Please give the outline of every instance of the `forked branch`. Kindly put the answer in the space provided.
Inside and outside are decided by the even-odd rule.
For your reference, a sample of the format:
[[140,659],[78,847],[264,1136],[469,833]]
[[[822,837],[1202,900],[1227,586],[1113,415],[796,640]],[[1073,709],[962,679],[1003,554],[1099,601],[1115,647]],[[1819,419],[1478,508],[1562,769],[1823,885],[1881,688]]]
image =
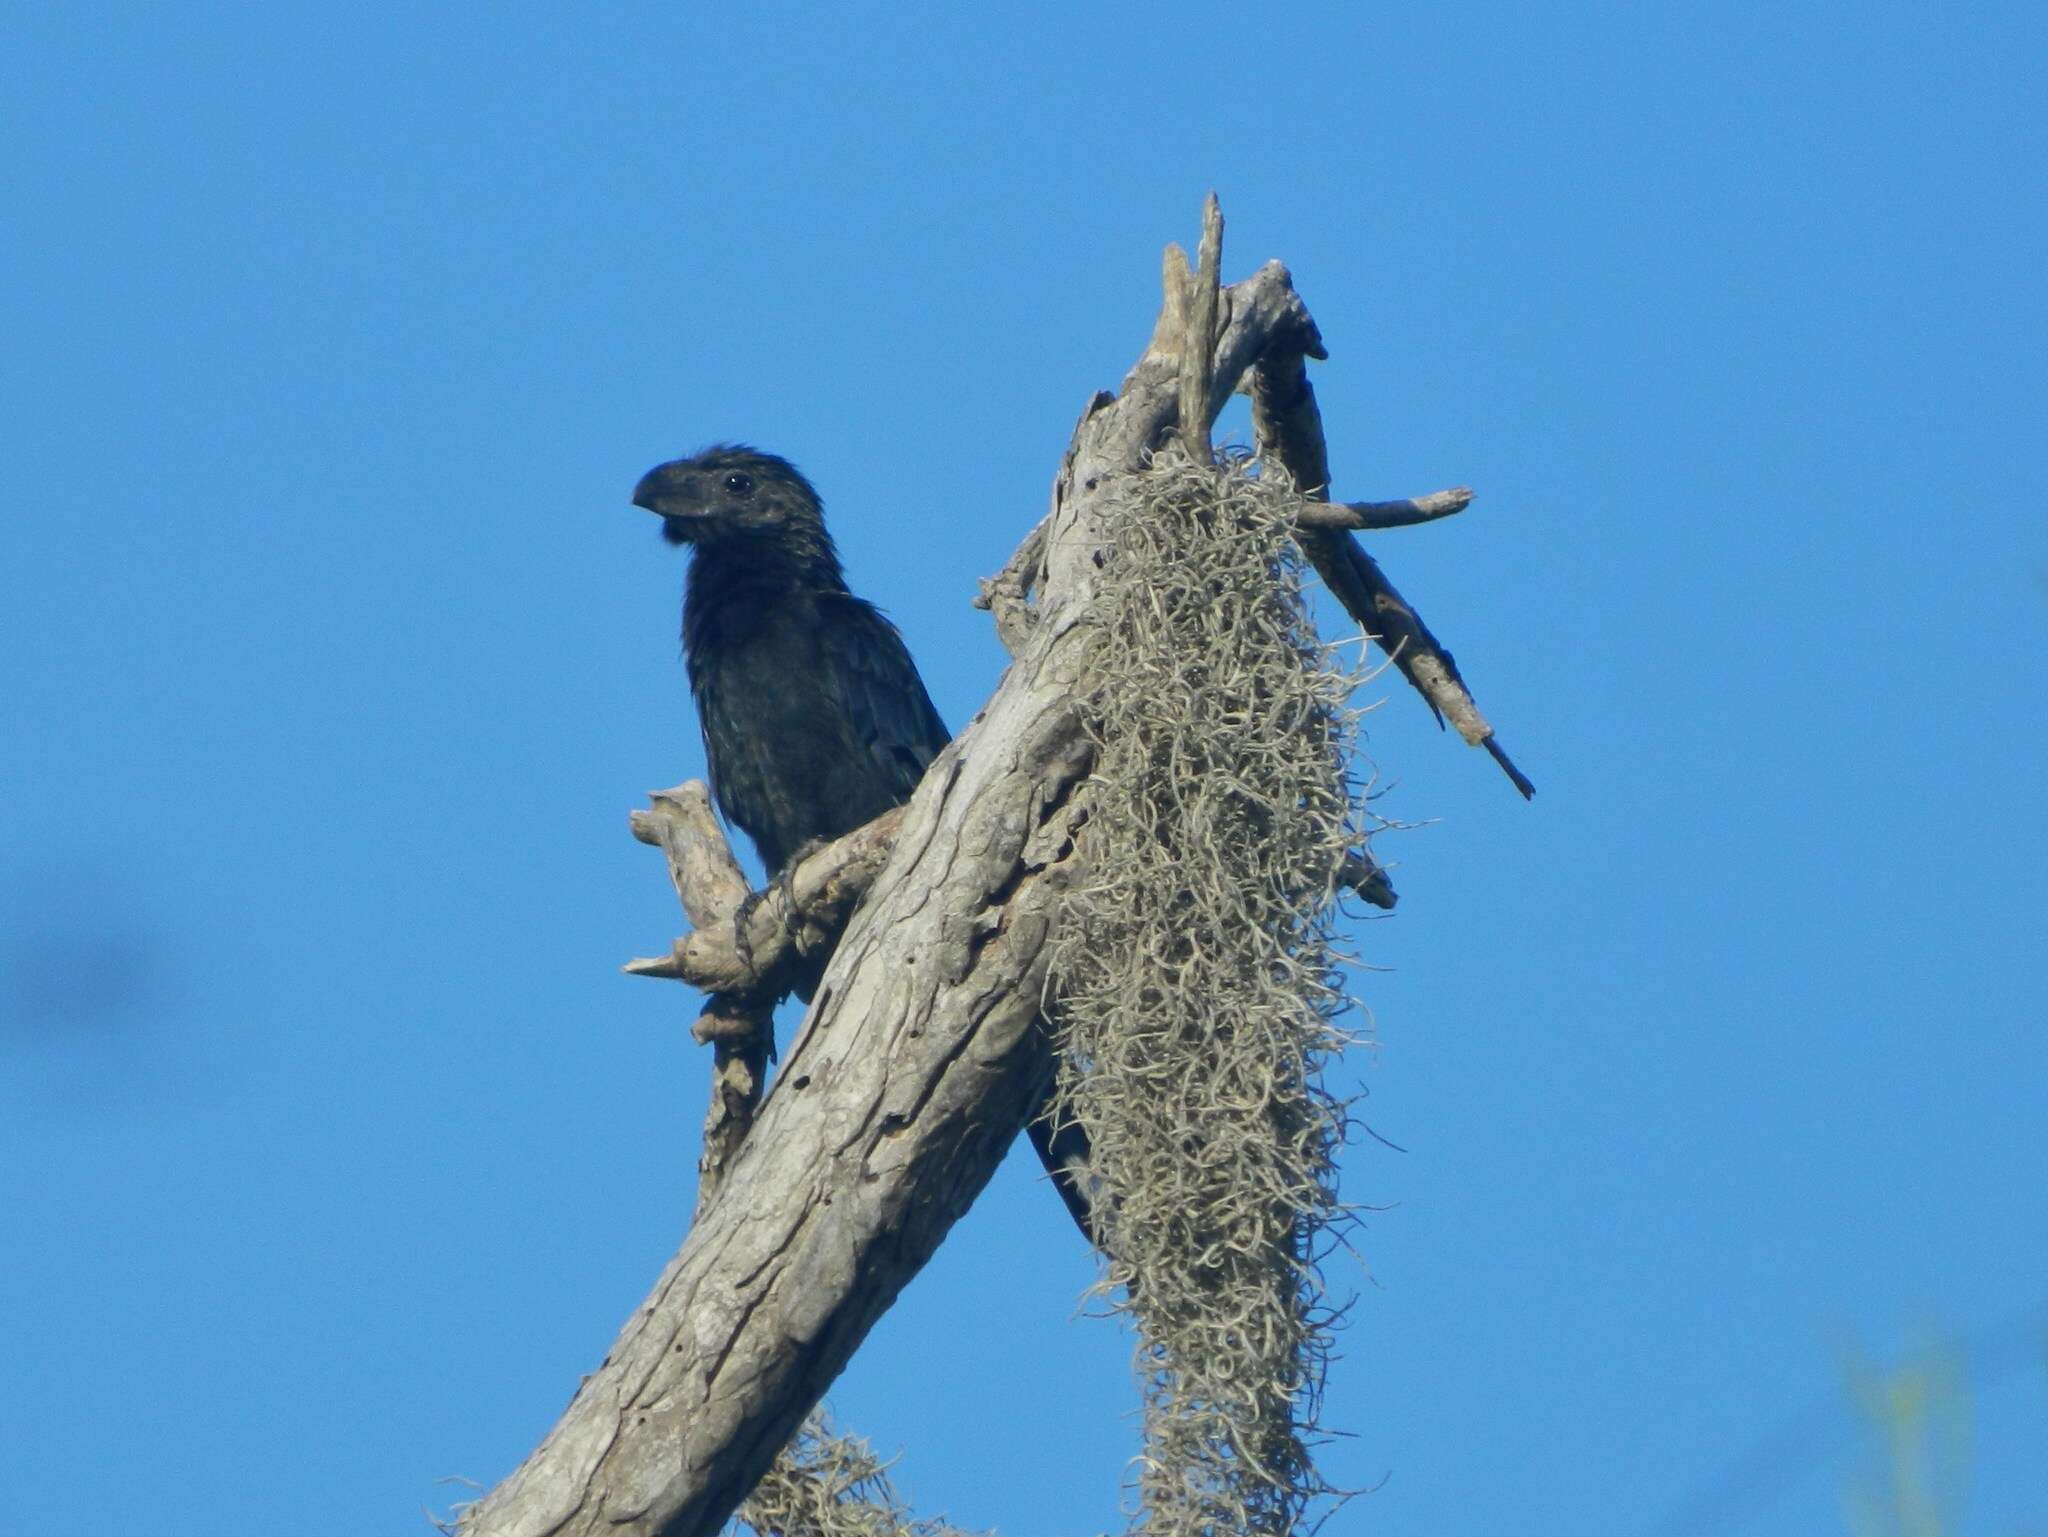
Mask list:
[[[776,981],[787,962],[831,943],[888,858],[904,813],[898,807],[800,858],[785,874],[752,899],[709,810],[708,797],[700,781],[657,796],[655,811],[633,813],[633,831],[643,841],[663,846],[694,931],[676,941],[670,956],[630,960],[623,969],[629,974],[682,980],[708,993],[752,996],[766,991],[780,996]],[[732,889],[714,857],[703,851],[707,826],[739,886],[737,898],[719,899]],[[685,887],[700,892],[701,921]]]
[[[713,1046],[712,1087],[705,1118],[699,1168],[698,1210],[702,1212],[750,1130],[764,1089],[767,1064],[773,1053],[773,1010],[778,998],[756,987],[723,993],[712,988],[692,1034]],[[748,884],[713,813],[705,784],[692,781],[651,796],[651,810],[633,812],[629,821],[636,839],[662,848],[677,895],[691,924],[703,933],[725,932],[748,897]]]

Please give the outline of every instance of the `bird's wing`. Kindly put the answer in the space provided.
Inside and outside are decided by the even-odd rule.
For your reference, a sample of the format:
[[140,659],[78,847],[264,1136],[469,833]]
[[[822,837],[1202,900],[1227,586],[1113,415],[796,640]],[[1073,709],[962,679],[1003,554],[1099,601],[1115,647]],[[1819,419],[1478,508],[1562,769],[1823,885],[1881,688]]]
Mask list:
[[746,709],[752,695],[746,687],[732,688],[721,671],[709,667],[693,680],[693,691],[702,729],[708,775],[714,799],[727,820],[747,833],[754,844],[770,877],[775,875],[801,837],[788,838],[775,787],[779,781],[775,734],[755,729]]
[[824,641],[826,667],[832,673],[837,697],[843,702],[854,748],[867,754],[897,803],[908,799],[932,759],[952,739],[929,696],[907,648],[893,625],[875,607],[852,595],[830,595],[820,628]]

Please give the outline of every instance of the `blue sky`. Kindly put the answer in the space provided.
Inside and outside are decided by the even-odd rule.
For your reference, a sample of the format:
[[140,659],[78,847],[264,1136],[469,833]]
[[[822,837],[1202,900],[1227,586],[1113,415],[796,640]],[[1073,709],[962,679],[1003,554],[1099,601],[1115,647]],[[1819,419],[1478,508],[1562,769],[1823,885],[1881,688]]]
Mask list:
[[[1368,1270],[1329,1401],[1336,1481],[1378,1487],[1332,1530],[1644,1533],[1707,1489],[1699,1531],[1837,1530],[1833,1339],[1848,1330],[1889,1354],[1921,1324],[2001,1329],[2048,1306],[2041,657],[2047,636],[2042,13],[2016,5],[1078,7],[364,7],[13,4],[0,57],[5,560],[0,562],[0,1211],[0,1451],[11,1529],[109,1530],[143,1508],[161,1533],[404,1531],[524,1457],[652,1280],[686,1221],[705,1071],[684,991],[616,974],[676,925],[661,864],[624,829],[641,792],[702,770],[674,637],[683,565],[626,497],[653,462],[731,436],[793,456],[822,487],[855,584],[899,620],[948,719],[970,715],[1003,662],[972,593],[1036,517],[1079,406],[1119,378],[1151,327],[1161,244],[1194,239],[1203,192],[1223,198],[1228,276],[1288,260],[1333,353],[1316,375],[1342,498],[1473,484],[1469,514],[1374,546],[1449,644],[1541,795],[1529,806],[1390,681],[1369,744],[1389,791],[1400,914],[1357,933],[1378,1046],[1349,1063],[1377,1132],[1347,1163]],[[833,1391],[840,1417],[890,1450],[918,1508],[1020,1536],[1110,1530],[1133,1431],[1128,1340],[1074,1308],[1092,1267],[1028,1159],[1013,1160]],[[1975,1532],[2048,1519],[2048,1371],[2019,1367],[1980,1386]]]

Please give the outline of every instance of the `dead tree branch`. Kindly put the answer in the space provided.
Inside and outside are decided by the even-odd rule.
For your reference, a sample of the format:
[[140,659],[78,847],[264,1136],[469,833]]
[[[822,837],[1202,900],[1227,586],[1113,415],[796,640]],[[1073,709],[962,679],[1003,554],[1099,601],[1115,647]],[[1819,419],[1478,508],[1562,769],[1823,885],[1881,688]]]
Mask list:
[[1463,512],[1474,498],[1470,488],[1459,487],[1416,498],[1382,502],[1336,503],[1306,499],[1295,521],[1303,529],[1373,531],[1423,524]]
[[1223,222],[1218,201],[1212,190],[1205,200],[1197,263],[1191,275],[1184,271],[1175,276],[1185,293],[1186,329],[1182,342],[1178,405],[1181,438],[1192,460],[1206,464],[1212,455],[1211,430],[1216,413],[1211,404],[1216,371],[1212,349],[1221,307],[1220,263]]
[[[462,1518],[466,1537],[711,1537],[767,1467],[876,1320],[991,1176],[1050,1079],[1050,1045],[1037,1016],[1047,938],[1073,857],[1072,799],[1092,760],[1074,715],[1073,692],[1103,539],[1100,485],[1139,470],[1176,421],[1177,361],[1146,352],[1115,402],[1087,414],[1054,491],[1035,625],[987,708],[933,767],[905,812],[895,845],[829,965],[812,1009],[749,1136],[675,1259],[538,1451]],[[1217,389],[1228,390],[1278,337],[1298,347],[1314,330],[1282,266],[1272,264],[1232,289],[1217,346]]]
[[[537,1451],[461,1518],[463,1537],[712,1537],[770,1465],[869,1330],[976,1197],[1049,1087],[1052,1046],[1039,1014],[1053,925],[1082,861],[1075,848],[1094,754],[1074,704],[1093,627],[1111,483],[1140,472],[1183,421],[1206,430],[1230,392],[1245,386],[1298,486],[1325,484],[1321,432],[1300,360],[1324,355],[1316,327],[1278,262],[1216,294],[1207,378],[1184,384],[1182,325],[1162,325],[1113,400],[1098,396],[1085,411],[1053,487],[1050,511],[994,584],[990,602],[1015,659],[984,709],[929,770],[890,840],[871,826],[812,856],[788,883],[788,909],[723,907],[730,890],[712,850],[657,810],[647,828],[670,855],[687,907],[701,882],[708,917],[669,963],[745,1001],[795,915],[808,924],[811,902],[858,900],[859,869],[872,876],[777,1079],[673,1260]],[[1166,310],[1200,308],[1200,275],[1166,295]],[[1302,537],[1356,550],[1348,534],[1320,531]],[[721,951],[736,911],[746,938]],[[876,841],[856,854],[843,847],[873,832]]]
[[[741,1505],[738,1517],[765,1537],[906,1537],[913,1532],[945,1537],[953,1528],[911,1520],[887,1482],[884,1466],[860,1439],[836,1432],[818,1411],[813,1413]],[[759,985],[787,956],[743,940],[727,949],[735,966],[739,952],[752,954],[757,970],[740,994],[714,994],[692,1032],[715,1048],[712,1088],[704,1129],[697,1211],[705,1210],[753,1122],[772,1049],[772,1014],[777,992]],[[633,812],[629,821],[635,838],[663,849],[674,886],[690,923],[713,935],[748,913],[749,885],[713,812],[708,787],[699,780],[651,795],[652,810]],[[842,923],[854,898],[843,896],[836,883],[853,880],[863,892],[881,862],[828,848],[815,851],[809,868],[771,889],[786,908],[799,907],[804,926]],[[885,848],[901,817],[895,813],[844,841]],[[628,964],[626,971],[657,975],[677,974],[667,960]],[[791,934],[794,925],[782,923],[774,930],[778,938]]]
[[[629,974],[682,980],[708,993],[753,996],[764,991],[780,994],[774,983],[786,962],[832,941],[887,860],[904,815],[899,807],[831,843],[816,848],[751,902],[735,862],[730,870],[740,881],[739,899],[705,905],[702,923],[692,911],[693,931],[677,941],[670,956],[630,960],[623,969]],[[665,797],[691,792],[708,820],[709,801],[701,784],[693,783],[657,798],[657,811],[634,813],[634,834],[647,842],[659,842],[669,854],[672,876],[679,863],[666,833],[676,820],[659,816]],[[711,831],[727,861],[731,853],[713,822]],[[697,879],[696,872],[687,870],[677,876],[679,893],[685,878]],[[699,1039],[714,1038],[700,1030]]]
[[1035,617],[1030,604],[1030,596],[1038,581],[1047,525],[1043,519],[1018,547],[1001,572],[982,582],[973,606],[991,611],[1001,642],[1013,657],[1022,647]]
[[[1466,742],[1486,748],[1524,797],[1534,796],[1534,786],[1509,759],[1476,705],[1449,652],[1351,534],[1342,530],[1304,527],[1300,543],[1329,589],[1430,705],[1440,721],[1448,719]],[[1252,405],[1255,437],[1262,457],[1281,465],[1312,501],[1326,501],[1330,476],[1327,444],[1304,358],[1322,356],[1320,349],[1295,353],[1277,352],[1261,360],[1245,383]]]
[[[777,997],[758,990],[705,988],[709,995],[692,1035],[713,1045],[712,1087],[704,1125],[699,1168],[698,1210],[702,1211],[750,1129],[764,1088],[767,1064],[773,1053],[772,1016]],[[707,933],[726,931],[750,894],[747,882],[712,811],[708,789],[699,781],[651,795],[652,809],[633,813],[629,822],[636,838],[662,848],[677,895],[692,926]]]

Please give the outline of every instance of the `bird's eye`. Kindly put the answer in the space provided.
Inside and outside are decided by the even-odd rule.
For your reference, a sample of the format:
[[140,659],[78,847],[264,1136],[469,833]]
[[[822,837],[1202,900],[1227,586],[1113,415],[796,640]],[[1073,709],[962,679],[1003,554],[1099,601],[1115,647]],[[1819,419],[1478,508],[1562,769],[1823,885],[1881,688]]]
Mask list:
[[726,490],[735,495],[744,496],[750,493],[754,486],[753,478],[745,472],[733,471],[726,476],[723,483]]

